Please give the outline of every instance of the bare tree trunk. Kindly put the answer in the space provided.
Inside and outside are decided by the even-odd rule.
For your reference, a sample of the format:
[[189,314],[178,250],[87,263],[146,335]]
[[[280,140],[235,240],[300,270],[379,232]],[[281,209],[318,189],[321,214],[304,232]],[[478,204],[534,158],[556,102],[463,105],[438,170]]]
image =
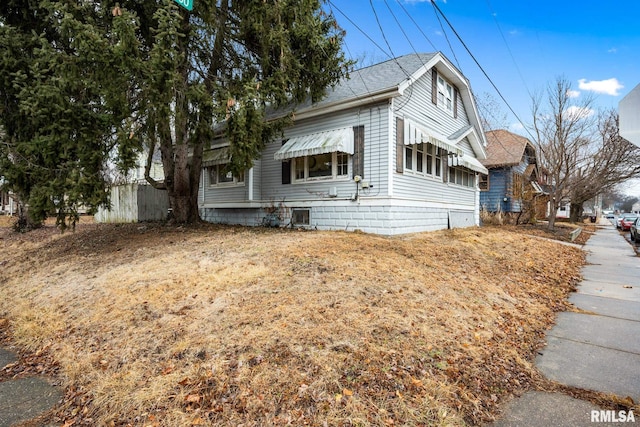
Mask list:
[[580,222],[583,212],[583,208],[582,204],[575,203],[571,203],[570,206],[570,221],[571,223],[575,223]]
[[548,228],[549,230],[553,230],[555,228],[555,224],[557,211],[557,206],[553,202],[552,200],[550,207],[550,211],[548,221]]

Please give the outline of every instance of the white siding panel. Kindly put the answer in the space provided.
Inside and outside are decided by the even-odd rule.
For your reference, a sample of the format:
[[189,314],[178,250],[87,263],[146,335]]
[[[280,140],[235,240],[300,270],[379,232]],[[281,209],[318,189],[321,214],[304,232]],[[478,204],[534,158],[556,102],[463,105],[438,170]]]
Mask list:
[[[385,103],[371,108],[351,110],[340,114],[298,122],[285,132],[285,139],[339,128],[363,125],[365,130],[364,180],[373,186],[368,192],[376,195],[385,194],[387,185],[386,177],[387,165],[387,131],[386,127],[388,110]],[[348,178],[340,180],[322,180],[324,181],[282,184],[282,162],[274,159],[274,153],[282,146],[282,141],[278,140],[268,145],[262,156],[262,187],[261,196],[263,201],[302,200],[320,200],[329,198],[329,192],[332,187],[336,187],[338,199],[352,198],[356,191],[356,183],[351,179],[352,173],[352,163],[350,166]],[[361,191],[360,196],[367,197]]]
[[467,138],[464,138],[464,139],[457,144],[457,145],[463,152],[465,156],[467,156],[476,157],[476,156],[470,143]]
[[[457,119],[439,108],[431,102],[431,73],[426,73],[423,77],[412,85],[402,97],[394,101],[394,110],[396,115],[420,122],[446,136],[451,135],[462,128],[470,124],[463,106],[462,100],[458,93],[458,115]],[[394,173],[394,196],[414,199],[419,198],[429,202],[450,203],[460,203],[474,205],[476,195],[474,189],[419,176],[406,172],[402,174]],[[464,138],[458,145],[466,155],[475,156],[468,140]]]
[[397,116],[409,118],[428,127],[433,129],[446,136],[451,135],[462,128],[467,126],[471,123],[468,118],[459,93],[457,94],[458,116],[456,119],[449,113],[439,108],[431,102],[431,84],[432,72],[427,72],[407,90],[404,95],[394,101],[394,112]]

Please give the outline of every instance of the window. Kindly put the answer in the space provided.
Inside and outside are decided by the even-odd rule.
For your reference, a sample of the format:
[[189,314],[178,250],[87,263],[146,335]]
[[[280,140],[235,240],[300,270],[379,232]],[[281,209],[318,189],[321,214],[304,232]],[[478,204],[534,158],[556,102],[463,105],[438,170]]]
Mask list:
[[421,143],[405,146],[405,170],[408,171],[414,172],[415,174],[442,178],[442,163],[444,158],[446,158],[446,150],[437,147],[433,144],[429,143]]
[[419,174],[423,172],[424,164],[424,145],[425,144],[421,143],[415,146],[416,154],[416,170]]
[[436,148],[435,165],[435,176],[440,177],[442,176],[442,161],[446,154],[444,150],[440,148]]
[[291,221],[293,225],[309,225],[310,223],[310,210],[308,209],[293,209],[292,212],[292,216]]
[[437,106],[442,109],[452,114],[454,109],[454,97],[455,95],[453,87],[451,84],[439,75],[437,77]]
[[482,191],[488,191],[489,189],[489,176],[487,175],[481,174],[479,180],[479,189]]
[[349,169],[349,160],[350,156],[346,153],[338,152],[333,152],[309,156],[299,157],[292,159],[293,167],[293,181],[309,181],[329,179],[347,178]]
[[227,186],[237,184],[244,184],[244,173],[242,173],[235,175],[230,171],[227,170],[227,164],[221,164],[217,165],[214,165],[207,168],[209,179],[209,186]]
[[469,171],[468,169],[459,167],[449,167],[449,182],[453,184],[459,185],[472,188],[475,187],[475,172]]

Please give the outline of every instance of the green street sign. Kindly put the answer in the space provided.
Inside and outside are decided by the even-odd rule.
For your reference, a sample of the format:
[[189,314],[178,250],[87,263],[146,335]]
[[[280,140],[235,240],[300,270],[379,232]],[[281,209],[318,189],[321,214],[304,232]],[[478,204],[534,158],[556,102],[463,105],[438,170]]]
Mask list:
[[193,7],[193,4],[194,0],[174,0],[176,3],[184,8],[189,11],[191,11]]

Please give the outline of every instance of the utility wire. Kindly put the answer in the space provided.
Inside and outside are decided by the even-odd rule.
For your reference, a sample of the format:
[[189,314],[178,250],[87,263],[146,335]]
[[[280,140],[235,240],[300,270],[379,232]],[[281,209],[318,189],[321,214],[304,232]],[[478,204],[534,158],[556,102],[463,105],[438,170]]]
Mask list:
[[471,57],[495,90],[514,116],[533,140],[535,139],[518,115],[511,106],[502,94],[495,84],[475,57],[461,37],[447,18],[437,5],[435,1],[432,1],[431,3],[438,13],[442,16],[456,36]]
[[493,18],[496,25],[505,45],[510,56],[521,80],[530,97],[532,97],[531,91],[530,91],[518,65],[507,40],[498,21],[497,16],[491,5],[490,0],[486,0],[488,6]]
[[[454,50],[447,35],[447,32],[445,31],[439,16],[438,13],[434,13],[440,25],[443,34],[446,40],[450,50],[451,51],[457,66],[460,71],[462,71],[462,69],[456,55]],[[439,11],[439,9],[436,5],[434,0],[432,0],[431,3],[433,6],[435,11]],[[447,19],[447,23],[448,23],[451,28],[451,26]],[[447,18],[442,15],[445,19]],[[455,29],[454,32],[455,34]]]
[[389,58],[393,58],[392,54],[388,52],[377,43],[363,30],[347,15],[330,0],[328,0],[329,5],[336,10],[341,14],[357,29],[370,41],[382,52]]
[[398,66],[407,77],[409,79],[411,79],[411,75],[407,72],[397,60],[396,56],[393,51],[389,43],[381,24],[379,20],[378,15],[375,8],[373,4],[373,0],[369,0],[372,10],[381,33],[384,40],[392,56],[392,58]]
[[438,49],[424,32],[422,29],[414,19],[408,12],[401,2],[400,0],[396,0],[396,3],[402,8],[405,13],[413,23],[418,30],[427,41],[432,47],[434,51],[438,51]]

